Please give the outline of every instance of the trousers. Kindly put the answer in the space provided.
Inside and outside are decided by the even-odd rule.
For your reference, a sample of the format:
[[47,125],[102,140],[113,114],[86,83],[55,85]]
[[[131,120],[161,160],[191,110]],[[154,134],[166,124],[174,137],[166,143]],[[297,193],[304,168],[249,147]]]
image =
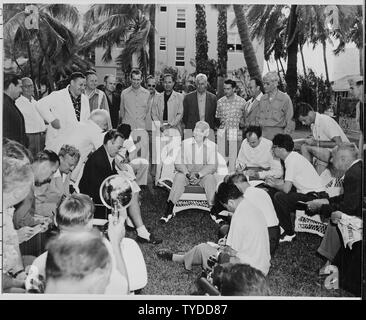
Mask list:
[[[169,200],[173,203],[176,204],[184,192],[185,186],[189,185],[189,181],[183,173],[178,172],[174,177],[172,188],[169,195],[168,202]],[[200,180],[199,185],[205,189],[207,200],[209,205],[213,205],[216,186],[216,179],[212,174],[208,174]]]

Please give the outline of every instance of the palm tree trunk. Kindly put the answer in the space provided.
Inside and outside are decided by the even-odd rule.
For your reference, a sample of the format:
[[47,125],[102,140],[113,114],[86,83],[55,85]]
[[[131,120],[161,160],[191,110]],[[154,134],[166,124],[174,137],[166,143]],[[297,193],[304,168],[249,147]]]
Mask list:
[[223,86],[224,84],[224,80],[226,76],[227,72],[227,58],[228,60],[227,53],[227,9],[226,5],[218,5],[218,18],[217,23],[218,27],[217,38],[217,52],[218,56],[217,73],[217,99],[221,98],[224,94]]
[[270,69],[268,59],[266,62],[267,64],[268,72],[272,71]]
[[[27,41],[27,48],[29,64],[30,72],[30,76],[34,84],[36,84],[35,81],[34,73],[33,69],[32,60],[32,56],[31,52],[30,43],[31,42]],[[38,90],[35,90],[35,97],[38,101]]]
[[196,12],[196,55],[195,59],[196,65],[196,73],[203,73],[208,74],[208,68],[207,64],[208,60],[208,47],[206,23],[206,17],[205,6],[200,4],[195,4]]
[[304,75],[306,79],[307,75],[305,63],[303,52],[303,45],[299,44],[299,49],[301,54],[303,69]]
[[278,61],[278,59],[275,59],[276,64],[277,68],[277,71],[279,79],[279,84],[282,91],[283,89],[283,84],[281,79],[282,79],[280,72]]
[[297,15],[297,5],[291,5],[288,26],[289,30],[288,31],[287,54],[287,72],[285,78],[287,86],[287,92],[292,100],[294,101],[296,97],[297,89],[297,58],[298,44]]
[[327,86],[330,82],[329,81],[329,77],[327,61],[326,52],[326,41],[324,40],[322,40],[323,53],[323,57],[325,69],[326,78]]
[[256,77],[261,80],[261,73],[258,64],[254,49],[249,35],[249,28],[247,24],[243,9],[243,5],[233,5],[234,10],[237,23],[238,30],[240,37],[243,50],[244,58],[246,62],[248,70],[250,77]]
[[149,9],[149,17],[151,24],[149,34],[149,40],[148,38],[149,44],[149,74],[153,76],[154,76],[155,72],[155,10],[156,6],[155,5],[151,5]]
[[51,92],[55,90],[54,83],[54,79],[52,74],[51,69],[49,58],[47,54],[46,50],[43,44],[42,39],[39,33],[37,33],[37,38],[39,42],[40,46],[40,47],[44,56],[44,64],[46,69],[48,82],[49,82],[49,87]]

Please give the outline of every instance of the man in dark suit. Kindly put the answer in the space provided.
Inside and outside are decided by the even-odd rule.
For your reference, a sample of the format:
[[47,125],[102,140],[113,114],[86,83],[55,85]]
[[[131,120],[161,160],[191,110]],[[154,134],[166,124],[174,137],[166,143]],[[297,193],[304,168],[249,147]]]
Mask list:
[[197,122],[201,120],[207,122],[213,130],[217,125],[217,119],[215,118],[217,103],[217,99],[215,95],[207,91],[207,76],[201,73],[196,76],[196,91],[189,93],[184,97],[183,104],[184,111],[183,112],[183,122],[185,126],[185,129],[189,129],[193,130]]
[[104,82],[105,84],[104,89],[105,95],[106,93],[108,103],[111,120],[112,124],[112,128],[115,129],[117,128],[119,120],[120,100],[120,95],[116,94],[115,89],[116,91],[116,79],[114,75],[106,75],[104,78]]
[[249,86],[249,90],[251,95],[251,99],[248,100],[245,105],[244,113],[245,129],[246,129],[250,126],[257,125],[256,118],[257,113],[259,108],[259,102],[261,98],[263,95],[263,85],[261,80],[257,78],[252,78],[250,81]]
[[22,81],[18,76],[9,74],[4,74],[4,84],[3,107],[3,137],[9,138],[9,139],[17,141],[27,147],[28,145],[28,140],[25,131],[25,124],[23,115],[20,111],[16,106],[14,101],[19,97],[22,92]]
[[346,143],[342,143],[337,148],[333,157],[333,164],[336,169],[345,172],[343,184],[343,194],[327,199],[308,201],[308,207],[310,211],[316,211],[318,208],[321,215],[331,218],[321,244],[317,252],[328,259],[325,267],[330,264],[336,265],[339,268],[340,282],[341,287],[355,294],[359,295],[361,284],[361,259],[362,241],[355,242],[352,246],[352,249],[343,245],[343,240],[338,227],[338,221],[348,216],[353,216],[362,219],[362,161],[358,157],[358,150],[354,144]]
[[[105,134],[103,145],[94,152],[87,161],[85,165],[82,177],[79,184],[80,192],[89,195],[93,200],[96,205],[101,205],[101,200],[99,194],[100,185],[106,178],[117,173],[116,165],[118,168],[119,164],[115,162],[115,158],[121,148],[123,147],[124,139],[123,135],[116,130],[112,129]],[[142,220],[140,208],[138,200],[138,191],[133,193],[132,199],[130,205],[127,210],[128,214],[136,228],[137,234],[137,241],[145,243],[160,244],[162,240],[155,238],[153,234],[148,231],[144,225]],[[95,214],[96,216],[104,213],[103,207],[97,206]]]

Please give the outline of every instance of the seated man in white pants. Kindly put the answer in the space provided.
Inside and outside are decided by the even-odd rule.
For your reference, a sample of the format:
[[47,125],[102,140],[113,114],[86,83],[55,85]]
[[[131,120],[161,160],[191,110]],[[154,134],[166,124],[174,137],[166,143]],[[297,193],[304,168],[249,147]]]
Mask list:
[[193,133],[193,137],[184,140],[182,143],[181,149],[176,158],[175,163],[175,168],[177,172],[174,178],[172,188],[169,195],[165,214],[160,219],[160,223],[167,223],[173,216],[173,210],[174,206],[178,201],[184,192],[185,186],[189,185],[199,185],[204,188],[209,206],[212,207],[213,205],[216,186],[216,180],[214,174],[216,172],[218,165],[216,145],[211,142],[207,139],[210,128],[208,123],[204,121],[200,121],[196,123]]
[[131,166],[136,177],[136,181],[139,186],[146,186],[147,184],[148,173],[149,163],[146,159],[137,157],[137,148],[132,138],[131,133],[131,126],[128,124],[120,124],[116,130],[121,133],[124,137],[124,141],[123,146],[119,151],[119,155],[123,158],[124,163],[128,164]]
[[305,143],[301,147],[301,153],[309,162],[313,163],[313,157],[317,159],[316,169],[319,175],[325,170],[330,159],[331,155],[331,151],[335,146],[339,145],[343,142],[349,142],[349,140],[339,125],[334,119],[327,115],[316,112],[313,109],[308,103],[299,103],[297,107],[299,116],[299,121],[306,125],[310,126],[312,131],[312,138],[305,139]]
[[[134,281],[130,276],[144,276],[144,275],[133,273],[127,269],[129,264],[126,260],[126,254],[120,250],[129,245],[129,242],[135,242],[131,239],[124,238],[124,227],[110,223],[108,228],[118,228],[122,230],[107,230],[111,241],[104,238],[103,242],[106,246],[111,257],[112,267],[112,272],[105,294],[128,294],[131,289],[128,285]],[[61,234],[67,235],[71,233],[92,230],[93,224],[94,204],[89,196],[82,194],[74,194],[65,198],[60,205],[56,213],[55,220],[55,224],[58,228]],[[47,256],[46,252],[34,260],[33,265],[33,272],[28,276],[33,278],[36,272],[44,278],[46,277],[45,268]],[[111,237],[110,231],[114,232]],[[121,234],[116,235],[117,231]]]
[[270,267],[270,252],[269,239],[266,222],[262,212],[243,196],[242,192],[234,185],[223,182],[219,186],[216,197],[222,204],[232,215],[230,229],[225,243],[220,240],[219,245],[210,242],[199,244],[183,255],[175,254],[169,249],[161,249],[157,252],[157,256],[164,260],[171,260],[179,263],[183,263],[186,269],[190,270],[193,265],[200,265],[205,269],[210,267],[207,263],[209,257],[213,255],[217,256],[219,251],[229,254],[230,258],[229,262],[236,263],[245,263],[261,271],[265,275],[267,275]]

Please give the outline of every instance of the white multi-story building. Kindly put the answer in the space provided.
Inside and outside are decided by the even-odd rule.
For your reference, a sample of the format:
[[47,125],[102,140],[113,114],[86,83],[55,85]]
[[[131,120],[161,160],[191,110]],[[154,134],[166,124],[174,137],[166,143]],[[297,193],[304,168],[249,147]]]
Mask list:
[[[156,5],[155,22],[155,53],[156,61],[155,70],[160,71],[163,67],[168,66],[177,67],[180,72],[194,73],[195,69],[194,65],[195,59],[195,51],[196,13],[194,4],[160,4]],[[227,68],[229,77],[232,71],[240,68],[246,66],[239,36],[236,26],[230,27],[235,17],[232,7],[229,7],[227,17],[228,47],[228,57]],[[206,15],[208,46],[208,58],[217,60],[217,23],[218,11],[211,5],[205,4]],[[101,58],[104,52],[103,48],[97,48],[95,56],[95,65],[100,83],[105,73],[111,73],[118,76],[121,72],[114,61],[108,64],[104,63]],[[260,70],[263,71],[263,43],[254,40],[253,44]],[[112,57],[115,58],[123,48],[115,48],[112,52]]]

